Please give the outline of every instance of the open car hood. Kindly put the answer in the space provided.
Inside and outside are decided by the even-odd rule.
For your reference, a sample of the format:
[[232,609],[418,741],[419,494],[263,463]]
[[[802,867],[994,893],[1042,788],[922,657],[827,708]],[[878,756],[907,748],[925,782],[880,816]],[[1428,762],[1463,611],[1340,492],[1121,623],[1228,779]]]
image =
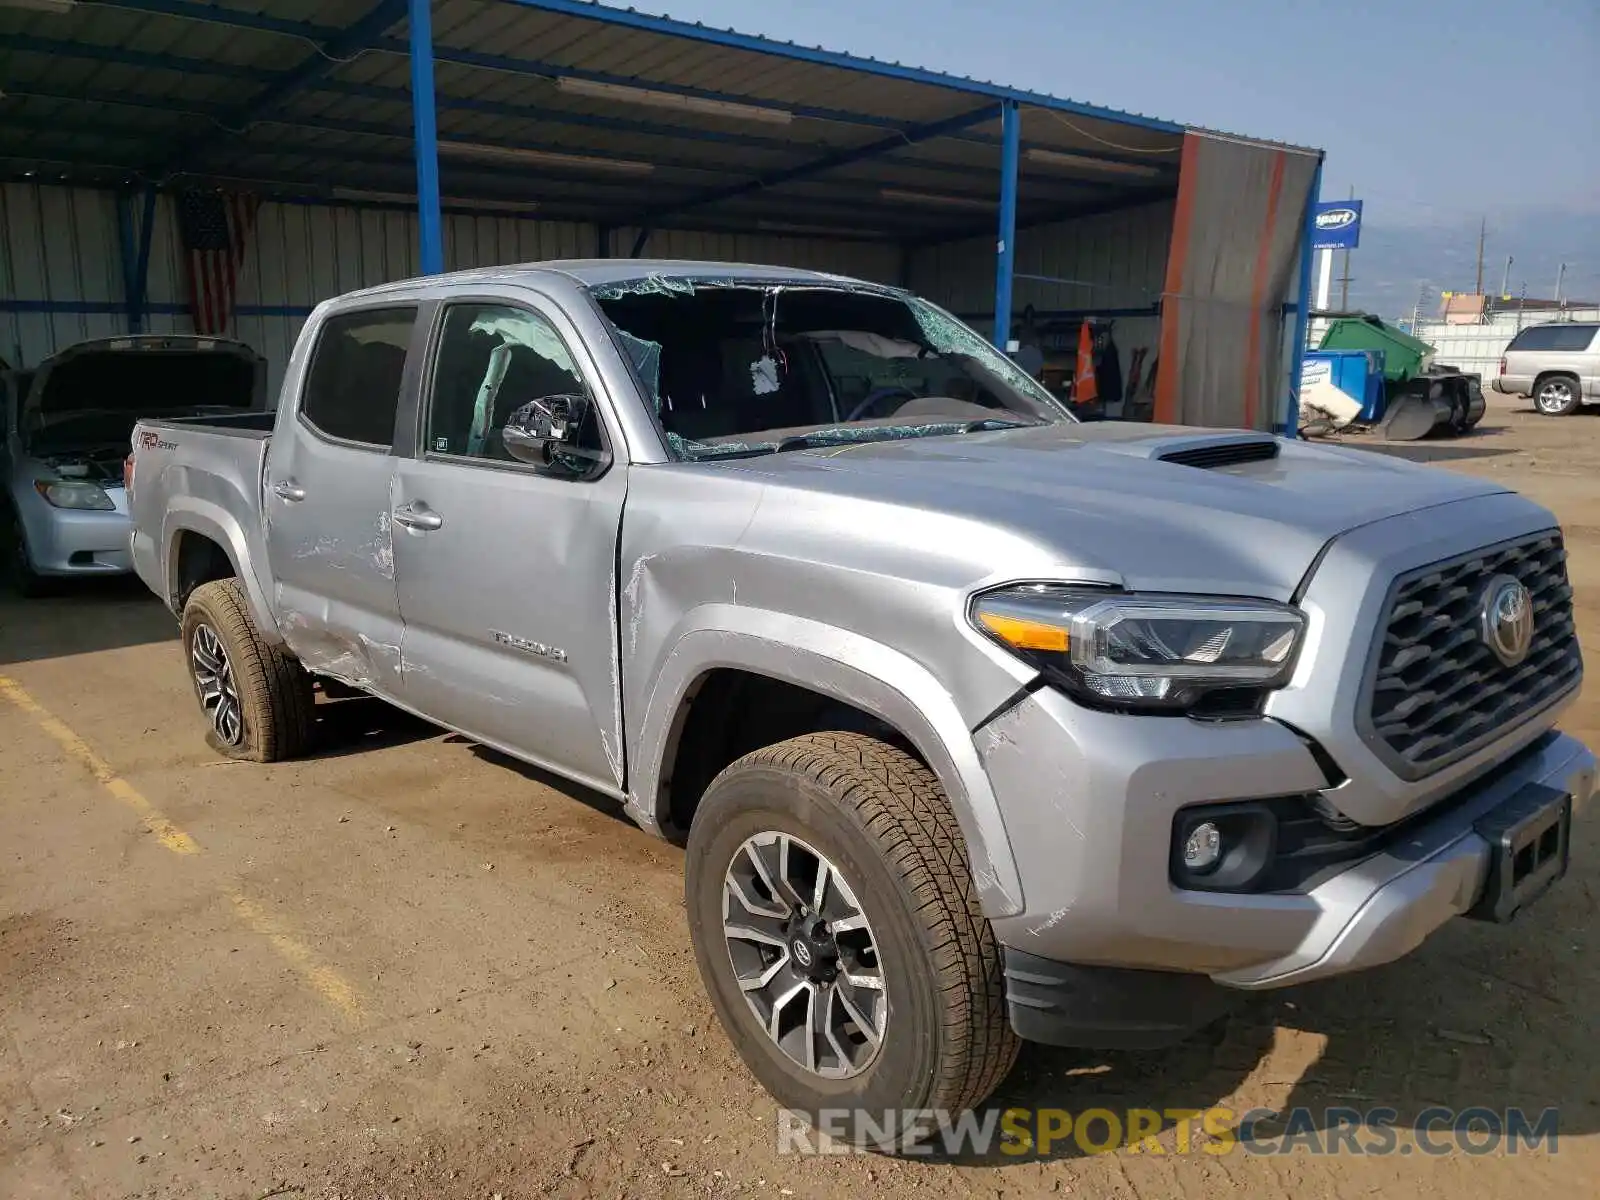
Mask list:
[[[162,334],[97,339],[73,344],[39,364],[21,405],[22,429],[28,430],[57,417],[79,411],[125,409],[136,417],[153,411],[171,412],[193,407],[251,408],[261,406],[265,387],[265,359],[244,342],[224,338]],[[165,371],[171,374],[170,391],[148,386],[117,386],[118,379],[128,381],[135,358],[143,372],[153,378]],[[220,360],[230,360],[244,369],[222,370]],[[208,382],[228,380],[226,386],[205,387]]]

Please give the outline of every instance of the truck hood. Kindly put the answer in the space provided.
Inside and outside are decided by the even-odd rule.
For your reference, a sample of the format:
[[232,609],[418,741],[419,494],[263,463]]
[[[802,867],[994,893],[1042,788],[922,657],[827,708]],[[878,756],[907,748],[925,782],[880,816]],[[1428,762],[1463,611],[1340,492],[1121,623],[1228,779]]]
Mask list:
[[[948,537],[949,541],[925,549],[943,556],[970,552],[987,573],[1022,577],[1030,565],[1046,561],[1086,578],[1146,590],[1186,591],[1290,599],[1325,545],[1343,532],[1378,521],[1508,489],[1378,453],[1278,439],[1261,434],[1107,422],[892,440],[778,454],[739,461],[736,468],[764,477],[770,487],[885,506],[875,516],[900,527],[889,538]],[[972,524],[1005,537],[974,545]],[[1034,552],[1007,555],[1020,544]],[[947,527],[938,515],[958,519]]]

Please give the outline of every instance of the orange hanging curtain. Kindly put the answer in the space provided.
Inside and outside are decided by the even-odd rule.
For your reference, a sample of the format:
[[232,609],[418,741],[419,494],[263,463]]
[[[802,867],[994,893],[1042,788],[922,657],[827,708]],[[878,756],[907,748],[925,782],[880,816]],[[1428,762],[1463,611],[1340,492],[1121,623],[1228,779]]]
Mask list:
[[1075,404],[1085,404],[1098,398],[1093,349],[1093,334],[1089,320],[1085,320],[1081,327],[1075,369],[1073,399]]

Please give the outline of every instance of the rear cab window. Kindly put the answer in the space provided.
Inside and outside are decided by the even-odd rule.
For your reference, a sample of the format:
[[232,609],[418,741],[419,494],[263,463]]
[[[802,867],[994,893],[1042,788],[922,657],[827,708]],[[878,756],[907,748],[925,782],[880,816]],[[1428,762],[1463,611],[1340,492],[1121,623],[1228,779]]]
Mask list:
[[338,313],[322,323],[301,394],[300,417],[315,430],[330,439],[388,451],[393,441],[402,378],[418,308],[411,304]]
[[1516,335],[1508,346],[1508,352],[1535,352],[1540,351],[1563,352],[1583,352],[1589,350],[1600,330],[1600,325],[1590,324],[1551,324],[1526,328]]

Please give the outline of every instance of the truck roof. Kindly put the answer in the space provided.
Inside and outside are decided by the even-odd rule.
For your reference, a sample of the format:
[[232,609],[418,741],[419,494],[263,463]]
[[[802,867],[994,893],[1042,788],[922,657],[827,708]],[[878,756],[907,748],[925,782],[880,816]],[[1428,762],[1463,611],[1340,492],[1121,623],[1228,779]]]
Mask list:
[[481,283],[511,284],[529,282],[542,275],[558,274],[585,287],[612,285],[652,277],[731,280],[755,283],[828,284],[898,295],[901,289],[840,275],[789,267],[693,260],[620,258],[555,260],[472,269],[387,283],[341,295],[340,300],[396,294],[442,285]]

